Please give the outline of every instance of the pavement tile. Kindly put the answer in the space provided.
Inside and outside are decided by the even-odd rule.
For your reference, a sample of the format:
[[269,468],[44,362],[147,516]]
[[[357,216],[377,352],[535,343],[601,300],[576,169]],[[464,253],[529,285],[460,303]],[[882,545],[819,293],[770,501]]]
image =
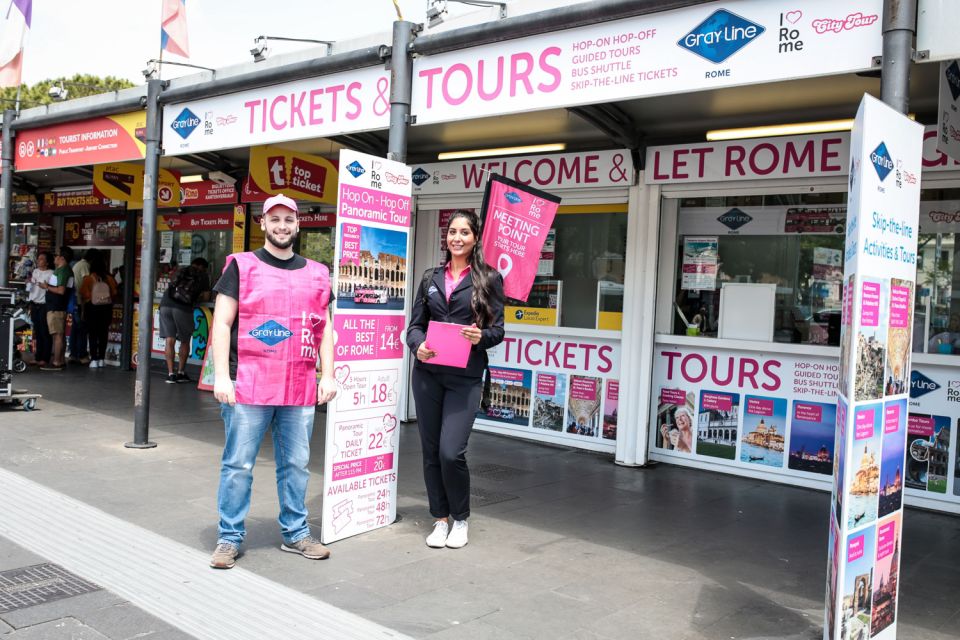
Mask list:
[[[476,589],[463,588],[452,586],[445,580],[441,583],[434,580],[431,585],[434,590],[406,599],[401,602],[364,613],[364,617],[405,633],[416,636],[431,635],[447,630],[461,630],[468,623],[500,610],[496,595]],[[442,583],[442,588],[435,588]]]
[[484,622],[502,629],[539,638],[553,638],[578,628],[590,628],[594,619],[603,612],[603,608],[552,592],[541,591],[503,601],[503,608],[484,617]]
[[3,615],[4,621],[17,629],[69,617],[83,619],[84,614],[106,607],[124,602],[118,595],[105,590],[100,590],[8,612]]
[[0,618],[0,635],[3,635],[13,630],[13,627],[7,624]]
[[10,640],[113,640],[74,618],[66,617],[15,630],[6,636]]
[[475,574],[474,568],[456,559],[459,554],[446,549],[436,549],[431,557],[392,567],[381,571],[364,573],[363,581],[374,591],[388,595],[401,594],[404,600],[436,589],[439,580],[446,584],[454,584]]
[[520,633],[515,630],[504,630],[486,623],[482,620],[474,620],[465,624],[454,625],[442,631],[425,636],[431,640],[534,640],[540,637]]
[[360,615],[363,615],[372,610],[386,608],[398,602],[397,598],[377,592],[364,585],[345,581],[341,581],[308,591],[306,592],[322,601]]
[[84,623],[113,640],[127,640],[162,631],[176,631],[176,629],[168,624],[127,602],[122,603],[94,610],[76,615]]

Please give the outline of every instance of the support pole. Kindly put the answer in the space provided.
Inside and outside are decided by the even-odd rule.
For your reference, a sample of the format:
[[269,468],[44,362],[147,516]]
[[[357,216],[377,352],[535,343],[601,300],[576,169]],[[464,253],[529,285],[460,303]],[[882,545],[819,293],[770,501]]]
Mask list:
[[143,188],[143,201],[142,238],[139,303],[138,340],[137,350],[138,356],[134,399],[135,413],[134,440],[124,445],[129,448],[156,448],[156,443],[149,442],[149,412],[153,295],[156,267],[157,182],[159,169],[161,115],[159,102],[162,80],[150,79],[147,88],[146,147]]
[[12,124],[16,117],[16,111],[7,109],[3,113],[2,145],[2,155],[0,161],[2,168],[2,174],[0,174],[0,287],[8,287],[9,277],[11,218],[12,202],[13,198],[12,187],[14,167],[13,163],[14,153],[14,140],[12,128]]
[[882,27],[883,38],[882,53],[881,101],[902,113],[907,114],[909,106],[909,91],[910,69],[912,63],[913,41],[916,28],[917,0],[885,0]]
[[407,152],[407,128],[410,124],[410,109],[412,89],[412,58],[409,48],[415,37],[416,24],[408,21],[394,21],[393,26],[393,43],[391,60],[390,111],[390,126],[387,159],[405,163]]
[[122,277],[122,286],[123,292],[122,301],[123,311],[122,320],[120,362],[121,369],[128,371],[132,369],[132,361],[133,349],[137,347],[132,342],[136,268],[136,257],[137,217],[134,211],[127,209],[125,213],[126,226],[125,231],[124,258]]

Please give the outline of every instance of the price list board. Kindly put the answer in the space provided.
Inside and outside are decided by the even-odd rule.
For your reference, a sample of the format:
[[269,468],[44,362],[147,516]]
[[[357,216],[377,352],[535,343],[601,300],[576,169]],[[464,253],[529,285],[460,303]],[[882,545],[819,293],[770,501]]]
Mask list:
[[340,156],[334,284],[336,299],[333,321],[335,340],[335,376],[339,393],[327,410],[322,529],[322,542],[329,543],[391,524],[396,519],[398,446],[399,440],[397,409],[399,400],[405,323],[411,215],[411,190],[410,169],[404,164],[343,149]]

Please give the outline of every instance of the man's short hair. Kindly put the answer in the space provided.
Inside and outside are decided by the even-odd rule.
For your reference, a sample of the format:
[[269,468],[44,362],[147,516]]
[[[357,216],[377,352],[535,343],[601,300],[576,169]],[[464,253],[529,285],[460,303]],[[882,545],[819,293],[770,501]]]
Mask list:
[[207,260],[201,257],[198,257],[192,260],[191,265],[197,267],[201,268],[205,270],[208,268],[209,264]]

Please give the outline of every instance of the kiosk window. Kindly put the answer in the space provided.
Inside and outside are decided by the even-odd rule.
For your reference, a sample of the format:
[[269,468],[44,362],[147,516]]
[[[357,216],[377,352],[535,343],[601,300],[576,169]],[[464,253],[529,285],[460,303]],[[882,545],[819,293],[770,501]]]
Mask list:
[[[576,206],[575,212],[564,212],[563,206],[556,217],[541,254],[539,272],[529,299],[525,302],[507,300],[506,322],[550,326],[620,330],[623,306],[623,287],[625,272],[627,217],[624,206],[612,205],[605,207],[600,205],[587,212]],[[609,211],[623,208],[623,212]]]
[[774,342],[839,345],[843,265],[844,227],[846,216],[845,193],[818,193],[684,199],[679,210],[675,309],[672,331],[676,334],[716,336],[719,324],[721,287],[727,282],[774,284]]
[[960,355],[960,300],[954,290],[960,291],[960,248],[957,244],[957,239],[960,234],[960,189],[922,191],[918,240],[916,293],[915,298],[913,348],[914,352],[948,355]]

